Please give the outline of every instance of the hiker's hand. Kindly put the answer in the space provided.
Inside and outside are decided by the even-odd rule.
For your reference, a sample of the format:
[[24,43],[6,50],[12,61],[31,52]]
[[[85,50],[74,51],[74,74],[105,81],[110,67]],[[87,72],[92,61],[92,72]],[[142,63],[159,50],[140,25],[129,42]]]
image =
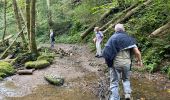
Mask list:
[[93,42],[96,43],[96,38],[93,38]]
[[137,66],[139,66],[143,67],[143,62],[142,61],[138,61],[137,64]]

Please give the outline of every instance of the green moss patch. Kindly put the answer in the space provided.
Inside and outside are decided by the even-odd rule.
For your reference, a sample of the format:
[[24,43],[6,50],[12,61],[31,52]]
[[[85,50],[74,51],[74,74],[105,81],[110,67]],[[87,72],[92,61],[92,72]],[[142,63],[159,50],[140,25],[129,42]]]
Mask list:
[[2,61],[0,61],[0,79],[1,79],[8,76],[13,75],[15,73],[15,69],[14,68],[10,63]]
[[30,61],[25,63],[25,67],[29,69],[33,68],[38,69],[44,68],[50,65],[50,63],[46,60],[38,60],[36,61]]
[[60,86],[64,84],[64,79],[62,78],[58,78],[52,75],[45,75],[44,78],[50,83],[57,86]]
[[38,57],[37,60],[46,60],[51,63],[53,62],[54,58],[54,56],[50,55],[42,55]]

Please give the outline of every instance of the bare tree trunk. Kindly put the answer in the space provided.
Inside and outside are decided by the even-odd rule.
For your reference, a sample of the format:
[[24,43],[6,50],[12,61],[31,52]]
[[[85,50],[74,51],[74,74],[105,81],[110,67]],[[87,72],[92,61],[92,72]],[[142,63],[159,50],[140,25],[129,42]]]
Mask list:
[[89,33],[93,31],[93,29],[97,24],[98,23],[105,19],[106,18],[112,13],[114,12],[114,14],[118,13],[120,11],[116,12],[115,11],[115,10],[119,10],[119,8],[112,8],[110,9],[105,13],[102,15],[100,19],[93,24],[87,29],[86,30],[85,32],[81,34],[81,37],[82,39],[86,37]]
[[107,30],[109,30],[118,23],[120,23],[126,21],[128,19],[140,9],[144,6],[145,6],[151,3],[153,1],[151,0],[147,0],[147,1],[143,3],[143,4],[138,6],[134,8],[128,12],[122,17],[121,16],[118,20],[114,21],[114,23],[110,25],[107,29],[103,31],[103,34],[107,32],[109,31]]
[[48,9],[47,15],[48,19],[49,29],[53,29],[53,24],[52,17],[52,13],[50,7],[50,0],[46,0],[47,2],[47,11]]
[[12,46],[15,42],[21,33],[23,33],[23,30],[25,29],[25,25],[24,27],[17,35],[16,37],[10,45],[2,54],[0,58],[0,59],[4,59],[5,56],[7,52]]
[[168,22],[168,23],[164,25],[157,29],[149,35],[149,37],[158,35],[159,34],[170,28],[170,22]]
[[26,7],[25,5],[26,11],[26,22],[27,32],[29,43],[30,45],[30,0],[26,0]]
[[[18,27],[18,30],[22,30],[22,27],[20,19],[18,12],[18,9],[16,0],[13,0],[13,4],[14,10],[15,15]],[[26,40],[22,31],[21,36],[23,43],[24,48],[26,44]]]
[[112,19],[107,23],[100,28],[100,30],[104,30],[105,29],[112,23],[116,20],[120,19],[120,18],[125,15],[123,14],[128,12],[138,5],[138,3],[136,3],[134,4],[128,8],[124,10],[123,10],[121,14],[115,18]]
[[5,37],[4,40],[0,40],[0,45],[6,41],[7,41],[15,35],[9,35]]
[[37,44],[36,46],[35,35],[35,17],[36,13],[34,12],[36,12],[35,8],[36,2],[36,0],[31,0],[31,12],[30,25],[31,25],[30,30],[30,47],[31,53],[33,53],[37,55],[38,55]]
[[21,8],[22,7],[18,7],[20,14],[20,15],[22,19],[22,24],[26,25],[26,21],[24,16],[23,11]]
[[[108,16],[115,10],[113,9],[118,9],[116,8],[111,8],[110,10],[103,14],[103,16],[98,20],[100,21],[98,21],[93,24],[87,29],[86,30],[85,32],[81,34],[81,38],[83,39],[84,38],[92,31],[93,31],[93,29],[97,23],[98,23],[103,20]],[[122,13],[125,13],[132,9],[138,5],[138,3],[136,3],[134,4],[128,8],[122,11]],[[105,28],[111,24],[114,20],[113,19],[106,24],[100,28],[100,30],[104,30],[104,28]],[[119,17],[118,16],[118,18],[119,18]]]
[[2,42],[4,42],[4,40],[6,33],[6,8],[7,10],[6,4],[7,6],[7,2],[8,1],[4,0],[4,31],[2,39]]

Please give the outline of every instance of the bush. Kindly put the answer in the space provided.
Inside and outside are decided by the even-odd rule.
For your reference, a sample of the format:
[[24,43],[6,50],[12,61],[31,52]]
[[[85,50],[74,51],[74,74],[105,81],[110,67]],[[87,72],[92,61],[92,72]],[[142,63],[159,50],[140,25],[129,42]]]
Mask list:
[[15,72],[15,70],[11,64],[7,62],[0,61],[0,79],[1,79],[8,76],[13,75]]
[[38,60],[36,61],[30,61],[25,63],[25,67],[29,69],[33,68],[38,69],[44,68],[50,65],[50,63],[46,60]]

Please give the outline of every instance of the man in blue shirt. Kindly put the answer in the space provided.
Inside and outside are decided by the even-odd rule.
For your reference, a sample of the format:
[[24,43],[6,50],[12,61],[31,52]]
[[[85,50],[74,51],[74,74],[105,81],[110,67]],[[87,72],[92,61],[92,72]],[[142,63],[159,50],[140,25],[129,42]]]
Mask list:
[[115,33],[111,36],[107,42],[103,51],[103,57],[104,57],[107,64],[110,70],[110,88],[111,94],[109,100],[120,100],[119,91],[119,84],[120,78],[122,78],[123,88],[125,94],[125,98],[126,100],[130,100],[131,96],[131,90],[129,78],[130,76],[131,58],[131,53],[134,53],[138,63],[136,63],[140,66],[143,66],[141,58],[141,54],[136,45],[136,41],[126,33],[125,34],[125,30],[123,24],[119,24],[115,25]]

